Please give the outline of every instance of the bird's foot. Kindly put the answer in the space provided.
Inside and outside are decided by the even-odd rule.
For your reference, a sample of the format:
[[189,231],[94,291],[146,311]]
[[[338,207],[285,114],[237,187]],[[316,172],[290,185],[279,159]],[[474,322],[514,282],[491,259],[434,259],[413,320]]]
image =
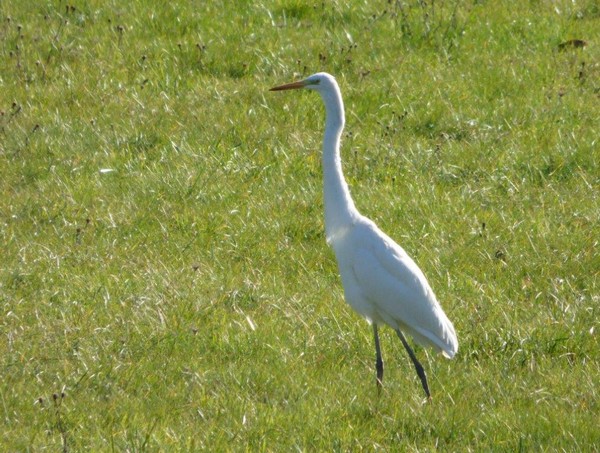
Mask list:
[[381,380],[378,376],[376,380],[377,392],[378,396],[381,395],[382,390],[383,386],[382,378]]

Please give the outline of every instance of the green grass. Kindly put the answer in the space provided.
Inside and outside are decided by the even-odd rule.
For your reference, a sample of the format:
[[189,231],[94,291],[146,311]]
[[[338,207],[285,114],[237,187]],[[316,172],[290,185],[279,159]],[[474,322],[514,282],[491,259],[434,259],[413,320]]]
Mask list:
[[[0,290],[1,450],[6,451],[163,451],[176,450],[297,451],[600,451],[599,241],[600,237],[600,9],[594,0],[539,2],[309,2],[276,0],[269,2],[26,2],[0,2]],[[382,344],[387,368],[384,392],[377,397],[371,329],[345,305],[332,251],[326,247],[323,230],[320,157],[323,109],[315,93],[268,93],[268,87],[323,70],[336,74],[346,99],[347,123],[342,149],[344,168],[358,207],[405,247],[423,269],[458,332],[460,349],[452,362],[417,348],[429,374],[433,403],[423,405],[420,385],[402,348],[389,329],[383,329]],[[558,46],[571,39],[585,40],[585,48]]]

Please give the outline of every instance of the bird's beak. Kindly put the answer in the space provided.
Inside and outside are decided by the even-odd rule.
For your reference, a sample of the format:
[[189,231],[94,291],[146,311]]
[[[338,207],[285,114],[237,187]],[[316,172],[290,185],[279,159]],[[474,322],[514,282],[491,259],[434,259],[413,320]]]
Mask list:
[[300,89],[305,87],[305,82],[303,81],[298,81],[290,83],[289,83],[271,88],[269,91],[278,91],[296,89]]

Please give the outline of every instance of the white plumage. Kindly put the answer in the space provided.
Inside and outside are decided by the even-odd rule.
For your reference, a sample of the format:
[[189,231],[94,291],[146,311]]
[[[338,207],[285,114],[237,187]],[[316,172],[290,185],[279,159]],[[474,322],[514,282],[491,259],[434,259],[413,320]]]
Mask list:
[[326,123],[323,144],[323,179],[326,235],[328,244],[334,249],[345,293],[346,300],[354,310],[372,322],[377,356],[377,384],[381,387],[383,376],[383,363],[381,356],[377,326],[385,323],[396,331],[414,364],[426,394],[430,396],[425,373],[401,332],[408,332],[419,345],[431,347],[450,359],[457,353],[458,343],[454,327],[443,311],[421,270],[402,248],[383,232],[370,220],[359,213],[354,204],[343,175],[339,150],[341,134],[345,123],[342,96],[334,77],[326,73],[317,73],[301,81],[275,87],[273,91],[304,88],[315,90],[321,95],[326,109]]
[[454,356],[458,347],[454,327],[443,311],[422,272],[404,250],[386,235],[370,219],[360,216],[344,237],[331,243],[335,251],[347,301],[357,312],[376,324],[384,323],[393,328],[408,332],[419,345],[431,347],[449,358]]

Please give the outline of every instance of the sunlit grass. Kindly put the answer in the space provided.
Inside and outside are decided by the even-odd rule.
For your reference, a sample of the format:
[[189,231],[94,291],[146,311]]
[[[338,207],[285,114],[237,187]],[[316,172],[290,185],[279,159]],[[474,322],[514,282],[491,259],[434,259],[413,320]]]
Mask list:
[[[3,246],[0,267],[0,350],[3,451],[78,450],[423,451],[596,451],[599,447],[598,366],[599,185],[600,11],[594,1],[537,3],[489,2],[323,2],[275,1],[186,3],[110,2],[59,3],[5,2],[0,4],[0,235]],[[345,97],[347,122],[342,151],[345,172],[358,207],[407,249],[423,269],[458,332],[460,350],[452,362],[418,349],[429,374],[434,401],[424,406],[418,383],[402,348],[389,330],[381,331],[387,384],[379,398],[374,383],[374,350],[369,327],[345,305],[334,259],[323,234],[320,155],[323,109],[317,95],[305,93],[270,94],[267,88],[323,69],[337,76]],[[574,39],[586,41],[586,47],[560,46]]]

